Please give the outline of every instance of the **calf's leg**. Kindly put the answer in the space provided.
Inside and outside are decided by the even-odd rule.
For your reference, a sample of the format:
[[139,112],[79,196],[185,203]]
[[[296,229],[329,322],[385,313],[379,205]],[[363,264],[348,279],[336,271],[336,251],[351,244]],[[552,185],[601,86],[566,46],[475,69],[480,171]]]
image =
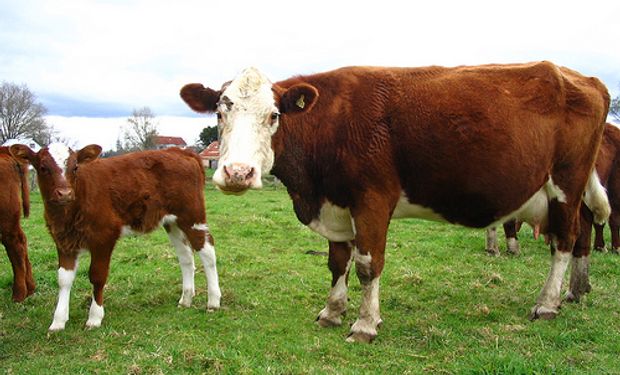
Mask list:
[[103,291],[108,278],[110,261],[112,251],[114,244],[91,249],[91,262],[89,272],[89,278],[93,288],[93,296],[89,312],[88,319],[85,326],[90,329],[100,327],[105,314],[103,304]]
[[178,303],[179,306],[190,307],[195,293],[194,277],[195,271],[194,257],[188,241],[185,235],[176,224],[170,224],[165,226],[170,242],[175,248],[181,270],[183,287],[182,294]]
[[48,330],[53,332],[63,330],[69,318],[69,311],[70,293],[75,277],[78,265],[77,255],[71,254],[64,254],[59,250],[59,260],[58,279],[59,291],[57,305],[54,314],[53,321]]
[[207,280],[208,299],[207,306],[208,309],[216,309],[220,307],[221,297],[221,293],[219,285],[219,279],[217,271],[215,250],[213,238],[209,232],[207,224],[203,222],[200,224],[193,224],[190,228],[181,227],[187,237],[192,248],[197,251],[204,268]]
[[11,264],[13,272],[12,300],[16,302],[20,302],[33,293],[35,288],[35,283],[32,274],[31,265],[28,258],[27,249],[27,239],[18,224],[12,230],[4,230],[0,233],[0,237],[5,248]]

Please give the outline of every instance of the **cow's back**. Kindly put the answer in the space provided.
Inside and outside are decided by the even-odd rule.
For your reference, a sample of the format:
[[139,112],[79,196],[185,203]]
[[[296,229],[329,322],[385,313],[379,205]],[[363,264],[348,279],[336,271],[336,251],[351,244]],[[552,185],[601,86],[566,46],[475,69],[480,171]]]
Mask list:
[[[305,77],[297,77],[277,84],[285,87],[305,81],[318,88],[319,98],[313,109],[300,120],[289,119],[284,131],[274,136],[274,144],[304,149],[305,160],[294,162],[276,160],[275,172],[287,176],[287,164],[313,166],[306,169],[307,179],[301,177],[284,182],[291,191],[305,189],[304,196],[321,195],[342,207],[351,207],[358,192],[373,186],[386,192],[399,189],[405,193],[410,203],[430,209],[448,221],[481,228],[515,211],[545,184],[554,170],[573,167],[562,164],[562,160],[576,160],[579,153],[596,151],[609,99],[606,89],[598,80],[582,76],[571,70],[542,62],[527,64],[445,68],[441,67],[405,68],[352,67]],[[309,212],[317,211],[317,206],[308,208]]]
[[198,204],[204,212],[204,201],[203,192],[205,180],[200,158],[192,152],[173,148],[161,151],[143,151],[94,161],[85,165],[80,171],[76,191],[78,200],[89,203],[80,207],[91,215],[96,216],[98,212],[106,211],[106,215],[115,217],[135,230],[141,232],[151,231],[159,225],[162,217],[169,214],[179,216],[193,204]]

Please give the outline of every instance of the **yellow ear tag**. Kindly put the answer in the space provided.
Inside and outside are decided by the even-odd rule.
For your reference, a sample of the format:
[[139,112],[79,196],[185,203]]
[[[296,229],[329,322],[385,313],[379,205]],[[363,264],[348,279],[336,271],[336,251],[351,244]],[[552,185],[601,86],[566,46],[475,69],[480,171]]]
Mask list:
[[302,94],[296,102],[296,105],[301,109],[303,109],[305,106],[305,101],[304,103],[305,96],[303,95]]

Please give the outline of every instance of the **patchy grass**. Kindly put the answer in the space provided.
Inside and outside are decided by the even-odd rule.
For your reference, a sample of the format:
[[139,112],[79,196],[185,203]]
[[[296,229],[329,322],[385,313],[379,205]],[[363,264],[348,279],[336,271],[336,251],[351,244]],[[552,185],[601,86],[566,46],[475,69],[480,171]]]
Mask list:
[[526,319],[549,270],[549,252],[542,242],[534,242],[527,227],[521,233],[522,256],[488,257],[484,251],[484,232],[417,220],[394,221],[391,225],[381,292],[383,326],[377,339],[370,345],[349,344],[344,341],[360,303],[359,283],[352,274],[349,313],[342,327],[323,329],[313,323],[317,313],[323,308],[331,280],[324,256],[306,255],[307,250],[326,251],[327,242],[298,223],[286,192],[275,184],[267,189],[237,197],[224,196],[209,186],[206,192],[209,225],[215,238],[223,300],[221,311],[206,312],[206,278],[197,258],[197,295],[191,308],[176,307],[181,291],[180,272],[175,255],[163,230],[144,237],[122,238],[115,250],[105,297],[106,316],[100,329],[84,330],[91,294],[87,273],[89,258],[85,253],[73,288],[69,321],[64,332],[47,334],[57,297],[56,252],[43,222],[41,197],[33,193],[31,218],[24,220],[37,286],[36,294],[20,304],[11,303],[11,271],[7,257],[0,257],[0,371],[7,374],[98,373],[158,374],[163,373],[455,373],[487,374],[524,373],[620,373],[619,294],[620,258],[609,254],[594,253],[591,263],[592,292],[579,304],[565,304],[557,320],[531,322]]

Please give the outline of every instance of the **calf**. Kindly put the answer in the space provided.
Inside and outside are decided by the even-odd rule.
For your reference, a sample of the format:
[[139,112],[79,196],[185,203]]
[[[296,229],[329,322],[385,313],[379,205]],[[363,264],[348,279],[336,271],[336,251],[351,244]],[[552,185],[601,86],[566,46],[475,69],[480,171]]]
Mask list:
[[[318,321],[321,326],[341,325],[347,302],[347,276],[353,262],[361,284],[362,296],[359,317],[352,326],[348,341],[371,341],[380,325],[379,280],[383,269],[387,229],[392,218],[417,217],[483,228],[514,219],[523,219],[543,213],[545,218],[541,231],[552,234],[554,249],[550,274],[531,313],[532,317],[555,318],[561,303],[561,282],[570,261],[587,264],[587,254],[573,252],[579,225],[579,209],[586,184],[596,179],[592,172],[609,106],[609,93],[600,81],[545,61],[526,64],[417,68],[353,67],[293,78],[273,83],[255,67],[244,70],[237,78],[218,89],[205,88],[201,83],[183,86],[180,95],[197,112],[217,113],[221,137],[220,160],[212,181],[225,193],[238,194],[261,186],[261,175],[270,171],[286,185],[299,221],[329,240],[329,268],[332,273],[332,287],[324,309],[319,313]],[[597,194],[596,221],[605,221],[610,209],[604,194]]]
[[179,305],[190,307],[194,293],[194,261],[192,249],[198,252],[206,273],[208,286],[208,308],[218,308],[221,302],[213,240],[207,228],[204,199],[205,178],[201,161],[195,153],[174,148],[162,151],[145,151],[104,159],[98,159],[102,147],[90,145],[76,152],[61,144],[52,144],[36,153],[22,145],[11,146],[10,151],[17,158],[30,162],[37,171],[39,185],[44,202],[46,223],[57,247],[59,261],[58,280],[60,288],[58,302],[49,331],[63,330],[68,319],[70,291],[76,274],[79,252],[89,251],[91,256],[89,275],[93,288],[93,296],[86,327],[100,327],[104,316],[103,291],[109,272],[110,258],[116,242],[124,234],[150,232],[162,224],[177,252],[182,274],[183,289]]
[[27,239],[20,225],[20,216],[28,217],[29,213],[28,164],[20,163],[10,155],[8,147],[0,147],[0,180],[2,184],[0,191],[0,239],[6,250],[13,269],[13,278],[12,299],[17,302],[21,302],[35,291],[35,284],[27,251]]

